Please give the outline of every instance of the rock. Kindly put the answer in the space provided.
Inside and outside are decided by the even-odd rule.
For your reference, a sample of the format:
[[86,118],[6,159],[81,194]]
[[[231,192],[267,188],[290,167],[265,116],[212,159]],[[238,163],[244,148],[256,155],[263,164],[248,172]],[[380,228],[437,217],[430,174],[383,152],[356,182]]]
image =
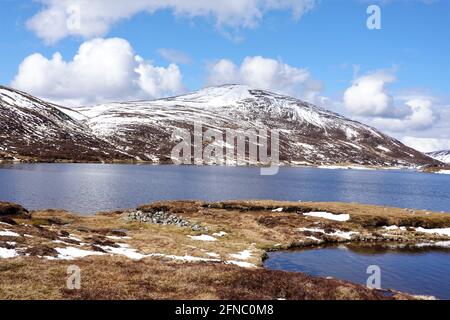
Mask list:
[[70,233],[66,231],[62,230],[60,230],[59,234],[61,235],[59,236],[65,237],[69,237],[70,235]]
[[28,210],[17,204],[8,202],[0,202],[0,217],[5,217],[30,218],[31,216]]
[[140,210],[128,213],[128,221],[137,221],[147,223],[159,224],[164,225],[174,225],[178,227],[191,227],[193,231],[208,231],[208,228],[202,227],[197,224],[192,224],[187,220],[182,217],[175,214],[159,210],[144,212]]

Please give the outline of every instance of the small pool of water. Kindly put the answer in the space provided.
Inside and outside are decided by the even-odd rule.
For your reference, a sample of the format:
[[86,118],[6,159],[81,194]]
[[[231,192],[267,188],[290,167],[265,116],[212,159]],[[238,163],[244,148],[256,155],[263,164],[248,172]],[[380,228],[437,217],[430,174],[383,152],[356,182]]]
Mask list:
[[283,251],[270,253],[268,259],[264,262],[267,269],[301,272],[314,276],[331,277],[365,285],[369,276],[373,273],[366,273],[369,266],[379,266],[381,273],[381,288],[386,289],[392,289],[413,294],[434,296],[439,299],[450,300],[450,248],[424,248],[410,247],[402,248],[398,247],[350,245],[327,247],[297,251]]

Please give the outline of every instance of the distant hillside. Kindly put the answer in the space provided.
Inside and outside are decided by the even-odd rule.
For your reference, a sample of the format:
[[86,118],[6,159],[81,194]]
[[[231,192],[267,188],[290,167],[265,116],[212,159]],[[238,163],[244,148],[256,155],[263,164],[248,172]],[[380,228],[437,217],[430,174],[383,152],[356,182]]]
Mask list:
[[280,130],[280,158],[284,164],[305,164],[316,165],[349,164],[383,166],[411,166],[440,165],[441,163],[366,125],[294,98],[238,85],[228,85],[208,88],[180,96],[160,100],[103,104],[88,108],[70,109],[43,101],[25,93],[5,87],[0,87],[0,153],[3,157],[32,158],[39,160],[93,161],[146,161],[156,163],[169,162],[171,151],[176,142],[170,140],[173,129],[182,128],[192,130],[194,122],[201,122],[205,127],[220,129],[276,129]]

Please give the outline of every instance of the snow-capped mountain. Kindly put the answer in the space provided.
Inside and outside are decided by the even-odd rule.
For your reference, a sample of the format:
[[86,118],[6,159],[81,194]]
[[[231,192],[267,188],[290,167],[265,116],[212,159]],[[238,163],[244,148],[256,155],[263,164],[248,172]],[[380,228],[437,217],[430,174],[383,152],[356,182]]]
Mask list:
[[23,159],[29,158],[42,160],[97,161],[109,157],[118,159],[130,157],[121,154],[108,142],[96,137],[87,125],[81,121],[84,117],[76,111],[49,103],[22,92],[8,88],[0,86],[0,157],[19,157]]
[[447,164],[450,164],[450,150],[441,150],[443,151],[439,151],[427,153],[427,155],[437,160]]
[[[50,104],[14,90],[3,88],[0,92],[1,100],[1,125],[0,138],[1,146],[10,152],[20,154],[23,149],[17,147],[26,143],[29,156],[33,143],[39,141],[38,146],[46,140],[50,149],[70,145],[79,150],[91,152],[103,160],[124,159],[128,157],[138,161],[165,162],[169,160],[172,148],[178,142],[170,140],[173,130],[177,128],[184,128],[193,131],[193,123],[202,123],[205,128],[244,130],[251,129],[278,129],[280,133],[280,159],[285,163],[298,164],[326,165],[338,163],[385,166],[420,166],[441,163],[370,127],[337,114],[293,98],[239,85],[226,85],[224,86],[207,88],[180,96],[158,100],[103,104],[88,108],[69,109]],[[41,157],[52,150],[42,148],[35,154]],[[75,152],[66,147],[67,153],[66,158],[71,158]],[[11,144],[4,144],[10,135],[14,137]],[[116,152],[110,151],[113,145]],[[79,156],[82,151],[75,151]]]

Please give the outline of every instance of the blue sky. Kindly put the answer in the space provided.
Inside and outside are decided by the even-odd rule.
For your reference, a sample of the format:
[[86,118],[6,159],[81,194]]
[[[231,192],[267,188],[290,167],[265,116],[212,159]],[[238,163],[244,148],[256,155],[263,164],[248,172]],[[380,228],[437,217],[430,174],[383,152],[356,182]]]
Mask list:
[[[0,33],[1,39],[0,84],[15,86],[45,98],[59,102],[76,100],[65,90],[51,92],[52,88],[32,81],[48,81],[26,74],[45,71],[27,68],[20,76],[20,80],[14,81],[19,72],[19,66],[29,56],[37,52],[50,61],[55,52],[60,52],[63,61],[70,63],[82,44],[96,38],[118,38],[126,40],[133,51],[147,62],[154,76],[154,68],[167,68],[171,62],[175,64],[180,77],[178,84],[167,88],[156,87],[153,80],[151,89],[138,94],[138,98],[152,98],[200,88],[211,82],[211,68],[222,59],[232,62],[238,70],[246,58],[259,56],[308,73],[308,79],[321,83],[314,95],[314,102],[354,118],[376,126],[400,138],[411,137],[440,139],[444,146],[450,139],[450,132],[444,130],[448,125],[450,93],[450,1],[393,0],[389,1],[341,0],[296,0],[309,4],[309,10],[301,8],[301,14],[294,18],[295,5],[286,5],[281,8],[258,7],[260,15],[250,16],[245,12],[231,11],[240,18],[233,22],[227,9],[205,8],[206,12],[179,6],[175,0],[170,0],[171,5],[165,6],[163,0],[161,6],[137,8],[121,16],[120,8],[107,17],[103,30],[87,29],[83,16],[87,9],[81,11],[82,32],[57,32],[60,27],[58,22],[47,24],[38,18],[33,25],[29,20],[48,9],[61,10],[61,3],[78,4],[76,0],[53,1],[14,1],[2,0],[0,4]],[[344,98],[344,93],[356,83],[370,83],[364,76],[376,74],[391,75],[395,80],[384,77],[374,77],[381,82],[382,89],[369,89],[369,93],[385,94],[391,101],[380,107],[379,113],[357,110]],[[432,103],[433,121],[428,117],[429,125],[419,126],[407,117],[415,114],[410,102],[422,100],[421,111],[424,99]],[[366,26],[367,6],[375,3],[381,7],[382,30],[369,30]],[[103,102],[109,99],[121,99],[116,88],[110,97],[106,88],[99,88],[104,94],[99,98],[83,100],[83,104]],[[292,83],[291,91],[285,92],[302,98],[306,97],[305,83]],[[161,47],[176,52],[184,58],[171,61],[161,55]],[[134,98],[128,87],[124,92],[123,99]],[[232,78],[244,82],[245,75],[240,74]],[[223,75],[213,76],[219,82],[224,79]],[[287,85],[291,84],[283,72],[283,78]],[[370,108],[372,101],[363,101]],[[402,111],[390,112],[387,107]],[[270,83],[263,89],[273,89]],[[283,91],[275,85],[274,91]]]

